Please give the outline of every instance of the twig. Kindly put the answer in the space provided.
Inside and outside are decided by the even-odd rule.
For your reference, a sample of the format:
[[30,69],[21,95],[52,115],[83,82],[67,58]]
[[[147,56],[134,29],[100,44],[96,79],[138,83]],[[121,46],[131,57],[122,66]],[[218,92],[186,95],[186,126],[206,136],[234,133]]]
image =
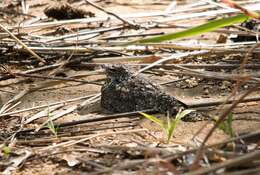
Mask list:
[[49,115],[49,113],[50,113],[59,108],[65,105],[63,104],[59,104],[54,106],[49,106],[45,109],[42,111],[41,111],[29,118],[24,121],[24,124],[28,124],[32,122],[33,121],[38,119]]
[[[64,111],[61,112],[57,114],[50,117],[51,118],[41,124],[41,125],[34,130],[37,132],[49,122],[49,120],[53,121],[63,116],[73,112],[74,111],[81,107],[81,105],[74,105]],[[97,94],[92,97],[91,97],[83,102],[85,105],[89,103],[97,98],[99,98],[101,94],[99,93],[97,93]]]
[[[75,46],[61,47],[38,47],[30,46],[29,48],[34,51],[37,52],[41,52],[43,53],[48,52],[48,54],[60,52],[70,52],[75,51],[79,53],[85,53],[87,52],[92,53],[96,51],[104,52],[105,51],[109,52],[130,51],[155,51],[163,49],[173,49],[180,50],[199,51],[203,52],[202,51],[209,53],[207,54],[218,53],[247,53],[249,49],[245,49],[241,48],[241,45],[235,46],[240,48],[231,48],[233,49],[225,48],[221,48],[214,46],[215,47],[199,46],[186,46],[174,44],[140,44],[136,45],[135,46],[135,47],[131,46],[127,46],[123,47],[124,46],[118,46],[116,47],[113,45],[111,45],[115,47],[101,47],[102,46],[97,47],[83,46],[85,47],[80,46],[76,47]],[[260,50],[256,49],[251,53],[260,53]],[[23,48],[18,48],[17,51],[21,50],[22,52]],[[118,44],[126,44],[122,42]],[[250,44],[254,43],[256,42],[252,42]],[[117,44],[119,43],[114,43]]]
[[[73,139],[77,140],[80,139],[84,138],[90,135],[90,134],[94,134],[99,131],[110,130],[116,129],[120,129],[133,128],[138,126],[139,125],[135,123],[133,124],[126,123],[128,124],[112,126],[111,125],[107,127],[96,127],[92,129],[90,128],[91,129],[82,130],[79,135],[75,135],[78,134],[79,134],[79,131],[72,131],[66,134],[68,136],[64,136],[64,133],[60,135],[56,135],[59,137],[43,138],[39,138],[37,137],[41,134],[39,133],[35,133],[36,137],[35,139],[25,140],[16,140],[16,142],[14,143],[21,144],[34,145],[38,143],[41,143],[41,146],[43,143],[48,144],[49,142],[62,141],[69,141]],[[21,136],[23,138],[22,132],[21,134],[20,131],[18,131],[14,134],[18,133],[17,138],[18,138]],[[30,136],[34,136],[34,133],[30,133]],[[4,142],[9,143],[11,142],[6,140],[6,141]],[[46,133],[41,133],[44,135],[46,135]],[[0,141],[0,145],[2,143],[4,143]],[[137,121],[135,120],[130,120],[133,121]],[[82,135],[83,134],[85,135]],[[74,136],[71,136],[72,135]]]
[[102,85],[102,84],[90,81],[80,80],[79,80],[72,78],[55,77],[54,77],[39,75],[31,74],[17,73],[13,73],[14,76],[26,77],[35,78],[45,79],[56,80],[68,81],[77,82],[91,84],[98,85]]
[[[224,99],[219,99],[215,100],[217,99],[212,100],[207,98],[206,100],[201,102],[201,101],[198,102],[194,101],[190,104],[185,104],[188,105],[190,107],[196,108],[200,107],[204,107],[220,105],[224,103],[225,101],[226,103],[224,104],[230,104],[234,102],[235,101],[231,99],[227,100],[223,98]],[[251,96],[253,97],[244,98],[244,99],[239,102],[242,103],[243,103],[255,101],[260,101],[260,96]],[[237,95],[238,97],[240,96],[238,95]]]
[[[191,64],[181,64],[175,63],[177,64],[158,64],[153,67],[158,68],[172,69],[175,65],[187,68],[198,69],[235,69],[240,67],[240,64]],[[92,61],[96,63],[87,63],[84,62],[79,65],[79,66],[84,65],[90,65],[96,66],[105,65],[103,64],[107,62],[105,60],[106,58],[100,58],[100,61],[97,60],[99,59],[92,59],[94,60]],[[152,57],[152,55],[146,55],[142,56],[133,56],[125,57],[124,56],[125,60],[132,61],[137,60],[135,61]],[[244,64],[245,68],[250,69],[256,69],[256,70],[260,69],[260,64]],[[129,66],[139,66],[143,68],[151,64],[147,63],[130,63],[126,65]],[[107,58],[109,60],[116,59],[120,61],[124,59],[122,58],[112,57],[111,59]],[[97,63],[103,61],[104,63]],[[132,60],[129,59],[132,58]],[[119,59],[121,58],[121,60]]]
[[16,103],[27,94],[31,91],[29,90],[25,88],[25,89],[20,92],[11,99],[0,108],[0,114],[1,114],[8,110],[8,109],[13,103],[15,106],[15,102]]
[[109,135],[124,134],[134,133],[139,132],[144,132],[149,130],[146,129],[135,129],[131,130],[127,130],[114,132],[110,132],[94,134],[85,138],[78,140],[73,140],[66,142],[54,145],[55,146],[51,146],[44,148],[40,149],[40,151],[46,151],[54,148],[61,147],[68,147],[76,144],[81,143],[86,141],[97,137]]
[[33,87],[28,87],[26,88],[18,94],[16,95],[3,106],[0,110],[0,114],[5,112],[6,109],[12,104],[16,102],[21,99],[26,95],[37,90],[52,86],[54,86],[63,82],[63,80],[56,80],[54,81],[50,81],[39,84],[37,86]]
[[233,1],[231,0],[222,0],[222,2],[233,8],[237,9],[241,11],[247,15],[253,18],[260,19],[260,15],[257,13],[249,10],[239,5]]
[[[78,125],[86,123],[96,122],[108,120],[123,118],[128,117],[135,116],[139,114],[139,112],[145,112],[147,113],[152,111],[154,110],[143,110],[145,111],[140,111],[124,113],[114,114],[109,115],[101,117],[93,117],[89,119],[87,119],[76,121],[61,123],[54,126],[60,128],[62,127],[65,127]],[[19,132],[20,133],[31,132],[35,130],[33,129],[25,129]],[[45,130],[49,128],[46,127],[42,127],[41,130]]]
[[[238,45],[239,47],[239,49],[233,48],[224,48],[223,46],[221,47],[215,47],[219,45],[211,46],[195,46],[197,45],[192,46],[176,44],[171,44],[165,43],[161,44],[155,43],[146,43],[148,44],[143,43],[141,44],[137,44],[139,45],[148,46],[152,46],[153,49],[163,49],[161,48],[169,49],[186,50],[191,50],[189,51],[196,50],[206,50],[210,52],[211,53],[221,52],[230,53],[248,53],[248,49],[242,49],[241,47],[242,43],[239,44],[239,46],[236,42],[235,46]],[[259,53],[259,51],[257,50],[255,50],[251,53]],[[249,43],[252,44],[252,43],[253,42]],[[253,43],[255,43],[254,41]]]
[[258,150],[257,150],[235,158],[230,160],[227,160],[222,163],[216,164],[211,165],[211,166],[206,168],[202,168],[198,170],[194,171],[192,171],[186,175],[204,175],[212,173],[210,172],[215,172],[217,170],[221,168],[227,168],[236,166],[246,162],[248,163],[253,160],[255,159],[259,159],[260,157],[260,151]]
[[85,0],[85,2],[98,9],[101,11],[102,11],[108,14],[109,15],[113,16],[121,21],[125,24],[126,24],[131,27],[135,29],[139,29],[141,27],[131,22],[126,20],[119,16],[113,13],[106,10],[99,6],[88,0]]
[[29,17],[36,18],[38,17],[30,14],[28,14],[21,12],[19,12],[15,10],[11,10],[7,8],[1,7],[0,6],[0,11],[1,13],[5,13],[9,15],[15,15],[13,14],[26,16]]
[[208,53],[208,51],[196,51],[192,52],[183,53],[175,54],[171,55],[173,56],[166,57],[154,62],[151,64],[141,69],[135,73],[135,77],[136,76],[142,72],[147,70],[159,64],[161,64],[168,61],[176,59],[178,59],[189,56],[193,56],[195,55],[197,56],[203,54]]
[[[233,13],[239,11],[236,9],[222,9],[218,10],[215,10],[207,11],[196,13],[189,14],[183,15],[176,15],[172,17],[158,20],[157,22],[162,23],[170,22],[175,21],[187,19],[191,19],[196,17],[196,18],[208,16],[214,16],[218,15],[225,14]],[[259,2],[258,4],[248,5],[245,6],[245,8],[253,10],[258,10],[260,5]]]
[[56,41],[59,40],[66,40],[66,39],[74,37],[74,38],[82,35],[86,36],[84,35],[89,35],[99,33],[103,33],[111,31],[123,29],[123,27],[121,26],[118,26],[114,27],[106,28],[102,29],[92,30],[83,31],[76,33],[65,35],[61,35],[63,36],[56,37],[52,39],[50,39],[44,40],[49,43],[50,42]]
[[127,35],[113,36],[100,38],[100,39],[105,40],[109,40],[122,38],[137,37],[149,36],[160,35],[164,34],[164,32],[155,32],[153,33],[138,34],[131,34]]
[[250,89],[238,98],[238,100],[235,100],[229,108],[225,110],[221,116],[220,116],[218,120],[208,133],[204,139],[199,149],[198,149],[195,161],[193,163],[193,167],[196,166],[200,159],[206,143],[215,130],[226,117],[244,98],[256,90],[260,87],[260,83],[259,83],[254,86],[254,87]]
[[[260,130],[256,130],[258,131],[254,131],[251,133],[247,134],[236,137],[230,138],[226,140],[216,143],[209,145],[205,145],[205,149],[216,147],[220,147],[228,143],[243,139],[249,139],[253,137],[255,138],[259,138],[260,134]],[[183,152],[177,153],[176,153],[173,155],[163,157],[169,161],[171,161],[184,155],[190,154],[191,153],[195,153],[200,148],[193,148],[195,149],[191,149]]]
[[[20,72],[18,73],[25,74],[29,74],[38,72],[43,71],[49,70],[52,69],[57,68],[65,63],[57,63],[55,64],[49,65],[33,69],[28,70],[26,71]],[[0,81],[2,80],[6,80],[10,78],[13,78],[13,75],[8,74],[4,74],[6,75],[0,76]],[[64,65],[69,64],[67,65],[73,64],[78,62],[74,60],[70,60],[69,62]],[[95,75],[95,73],[96,71],[92,72],[90,72],[90,75]]]
[[[136,14],[118,15],[124,18],[142,18],[159,16],[163,16],[163,19],[158,20],[159,24],[160,23],[167,21],[173,21],[181,19],[188,19],[201,17],[206,16],[211,16],[223,14],[236,12],[237,10],[236,9],[232,9],[224,10],[223,9],[219,10],[215,10],[197,13],[195,13],[191,15],[184,15],[182,14],[178,16],[177,15],[173,13],[184,12],[188,12],[192,9],[182,9],[178,10],[174,10],[174,12],[168,13],[164,11],[155,12],[149,13],[138,13]],[[32,24],[22,26],[16,26],[12,28],[24,28],[22,29],[29,28],[35,28],[55,26],[62,25],[67,25],[79,23],[82,24],[86,24],[92,22],[103,22],[108,20],[110,18],[106,17],[98,17],[94,18],[86,18],[80,19],[64,20],[60,21],[48,22]],[[260,4],[251,4],[244,7],[253,10],[258,10],[260,5]],[[170,14],[174,14],[173,17],[171,16],[170,17],[165,19],[165,15],[170,15]]]
[[256,83],[260,82],[260,78],[256,77],[252,76],[254,75],[249,75],[231,74],[218,72],[208,71],[200,71],[187,68],[185,68],[181,66],[175,65],[174,68],[182,70],[182,72],[174,71],[170,71],[177,74],[189,75],[197,77],[200,77],[214,79],[227,80],[232,81],[243,80],[247,80],[248,83]]
[[20,40],[12,33],[6,28],[1,24],[0,23],[0,27],[6,32],[18,43],[23,47],[31,54],[37,59],[41,62],[44,63],[46,63],[46,61],[39,56],[26,45]]
[[259,171],[260,173],[260,167],[256,167],[256,168],[242,170],[238,170],[234,172],[229,173],[225,173],[225,175],[256,175]]

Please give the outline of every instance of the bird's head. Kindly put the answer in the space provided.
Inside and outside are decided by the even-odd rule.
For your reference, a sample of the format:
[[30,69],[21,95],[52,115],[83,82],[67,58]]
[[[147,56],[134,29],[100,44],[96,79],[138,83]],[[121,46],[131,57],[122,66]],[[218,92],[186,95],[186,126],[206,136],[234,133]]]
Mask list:
[[126,66],[119,64],[114,64],[110,65],[107,65],[103,66],[104,69],[107,76],[107,78],[108,78],[112,81],[122,81],[128,79],[132,74],[132,73]]

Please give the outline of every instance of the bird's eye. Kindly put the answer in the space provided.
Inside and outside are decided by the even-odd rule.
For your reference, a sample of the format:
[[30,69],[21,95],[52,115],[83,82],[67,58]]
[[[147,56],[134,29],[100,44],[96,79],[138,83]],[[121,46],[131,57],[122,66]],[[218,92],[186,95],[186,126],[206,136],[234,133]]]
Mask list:
[[116,69],[110,69],[111,72],[116,72]]

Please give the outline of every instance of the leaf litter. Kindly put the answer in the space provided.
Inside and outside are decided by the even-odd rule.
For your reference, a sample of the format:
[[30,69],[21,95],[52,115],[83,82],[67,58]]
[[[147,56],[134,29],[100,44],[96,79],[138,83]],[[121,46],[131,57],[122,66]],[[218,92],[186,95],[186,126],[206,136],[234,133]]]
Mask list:
[[[1,3],[0,13],[2,29],[0,35],[1,42],[0,103],[1,128],[0,133],[1,148],[0,171],[6,174],[80,174],[84,173],[97,174],[152,174],[156,171],[160,174],[172,173],[179,174],[235,173],[239,172],[256,174],[259,170],[256,163],[259,159],[259,91],[259,44],[254,40],[231,40],[234,36],[257,38],[259,30],[244,27],[246,23],[216,29],[208,34],[195,31],[196,35],[191,35],[175,40],[161,42],[128,44],[132,42],[178,31],[183,31],[203,25],[208,21],[219,20],[237,14],[236,9],[228,8],[224,3],[209,1],[177,1],[172,3],[168,1],[126,1],[122,0],[104,1],[61,1],[69,7],[62,10],[63,17],[78,9],[83,10],[92,15],[85,15],[72,19],[55,20],[45,16],[44,9],[58,3],[48,0],[38,1],[24,0],[17,3],[13,1],[5,1]],[[99,93],[103,84],[106,80],[102,66],[111,64],[123,64],[135,69],[137,74],[143,74],[156,84],[160,84],[166,92],[192,109],[206,114],[210,118],[205,121],[189,122],[181,121],[175,126],[172,138],[166,143],[161,128],[152,121],[141,117],[137,110],[124,113],[113,113],[100,107]],[[253,11],[259,9],[259,1],[236,1],[237,5]],[[142,112],[148,113],[162,121],[166,119],[166,115],[147,110]],[[217,41],[221,34],[226,38],[221,42]],[[2,9],[10,9],[11,14]],[[226,117],[226,121],[217,120]]]

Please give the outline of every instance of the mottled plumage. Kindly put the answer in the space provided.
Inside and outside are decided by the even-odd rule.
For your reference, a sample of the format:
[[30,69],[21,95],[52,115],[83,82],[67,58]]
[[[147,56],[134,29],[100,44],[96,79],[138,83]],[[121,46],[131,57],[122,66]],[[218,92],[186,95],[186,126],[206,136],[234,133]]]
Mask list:
[[112,65],[110,66],[105,66],[105,71],[107,76],[107,80],[103,86],[101,90],[101,106],[105,109],[112,112],[127,112],[138,111],[142,110],[153,109],[158,111],[164,113],[170,112],[172,114],[176,113],[179,109],[185,105],[177,100],[173,97],[167,94],[157,85],[146,78],[140,75],[135,76],[133,72],[125,66],[121,65]]

